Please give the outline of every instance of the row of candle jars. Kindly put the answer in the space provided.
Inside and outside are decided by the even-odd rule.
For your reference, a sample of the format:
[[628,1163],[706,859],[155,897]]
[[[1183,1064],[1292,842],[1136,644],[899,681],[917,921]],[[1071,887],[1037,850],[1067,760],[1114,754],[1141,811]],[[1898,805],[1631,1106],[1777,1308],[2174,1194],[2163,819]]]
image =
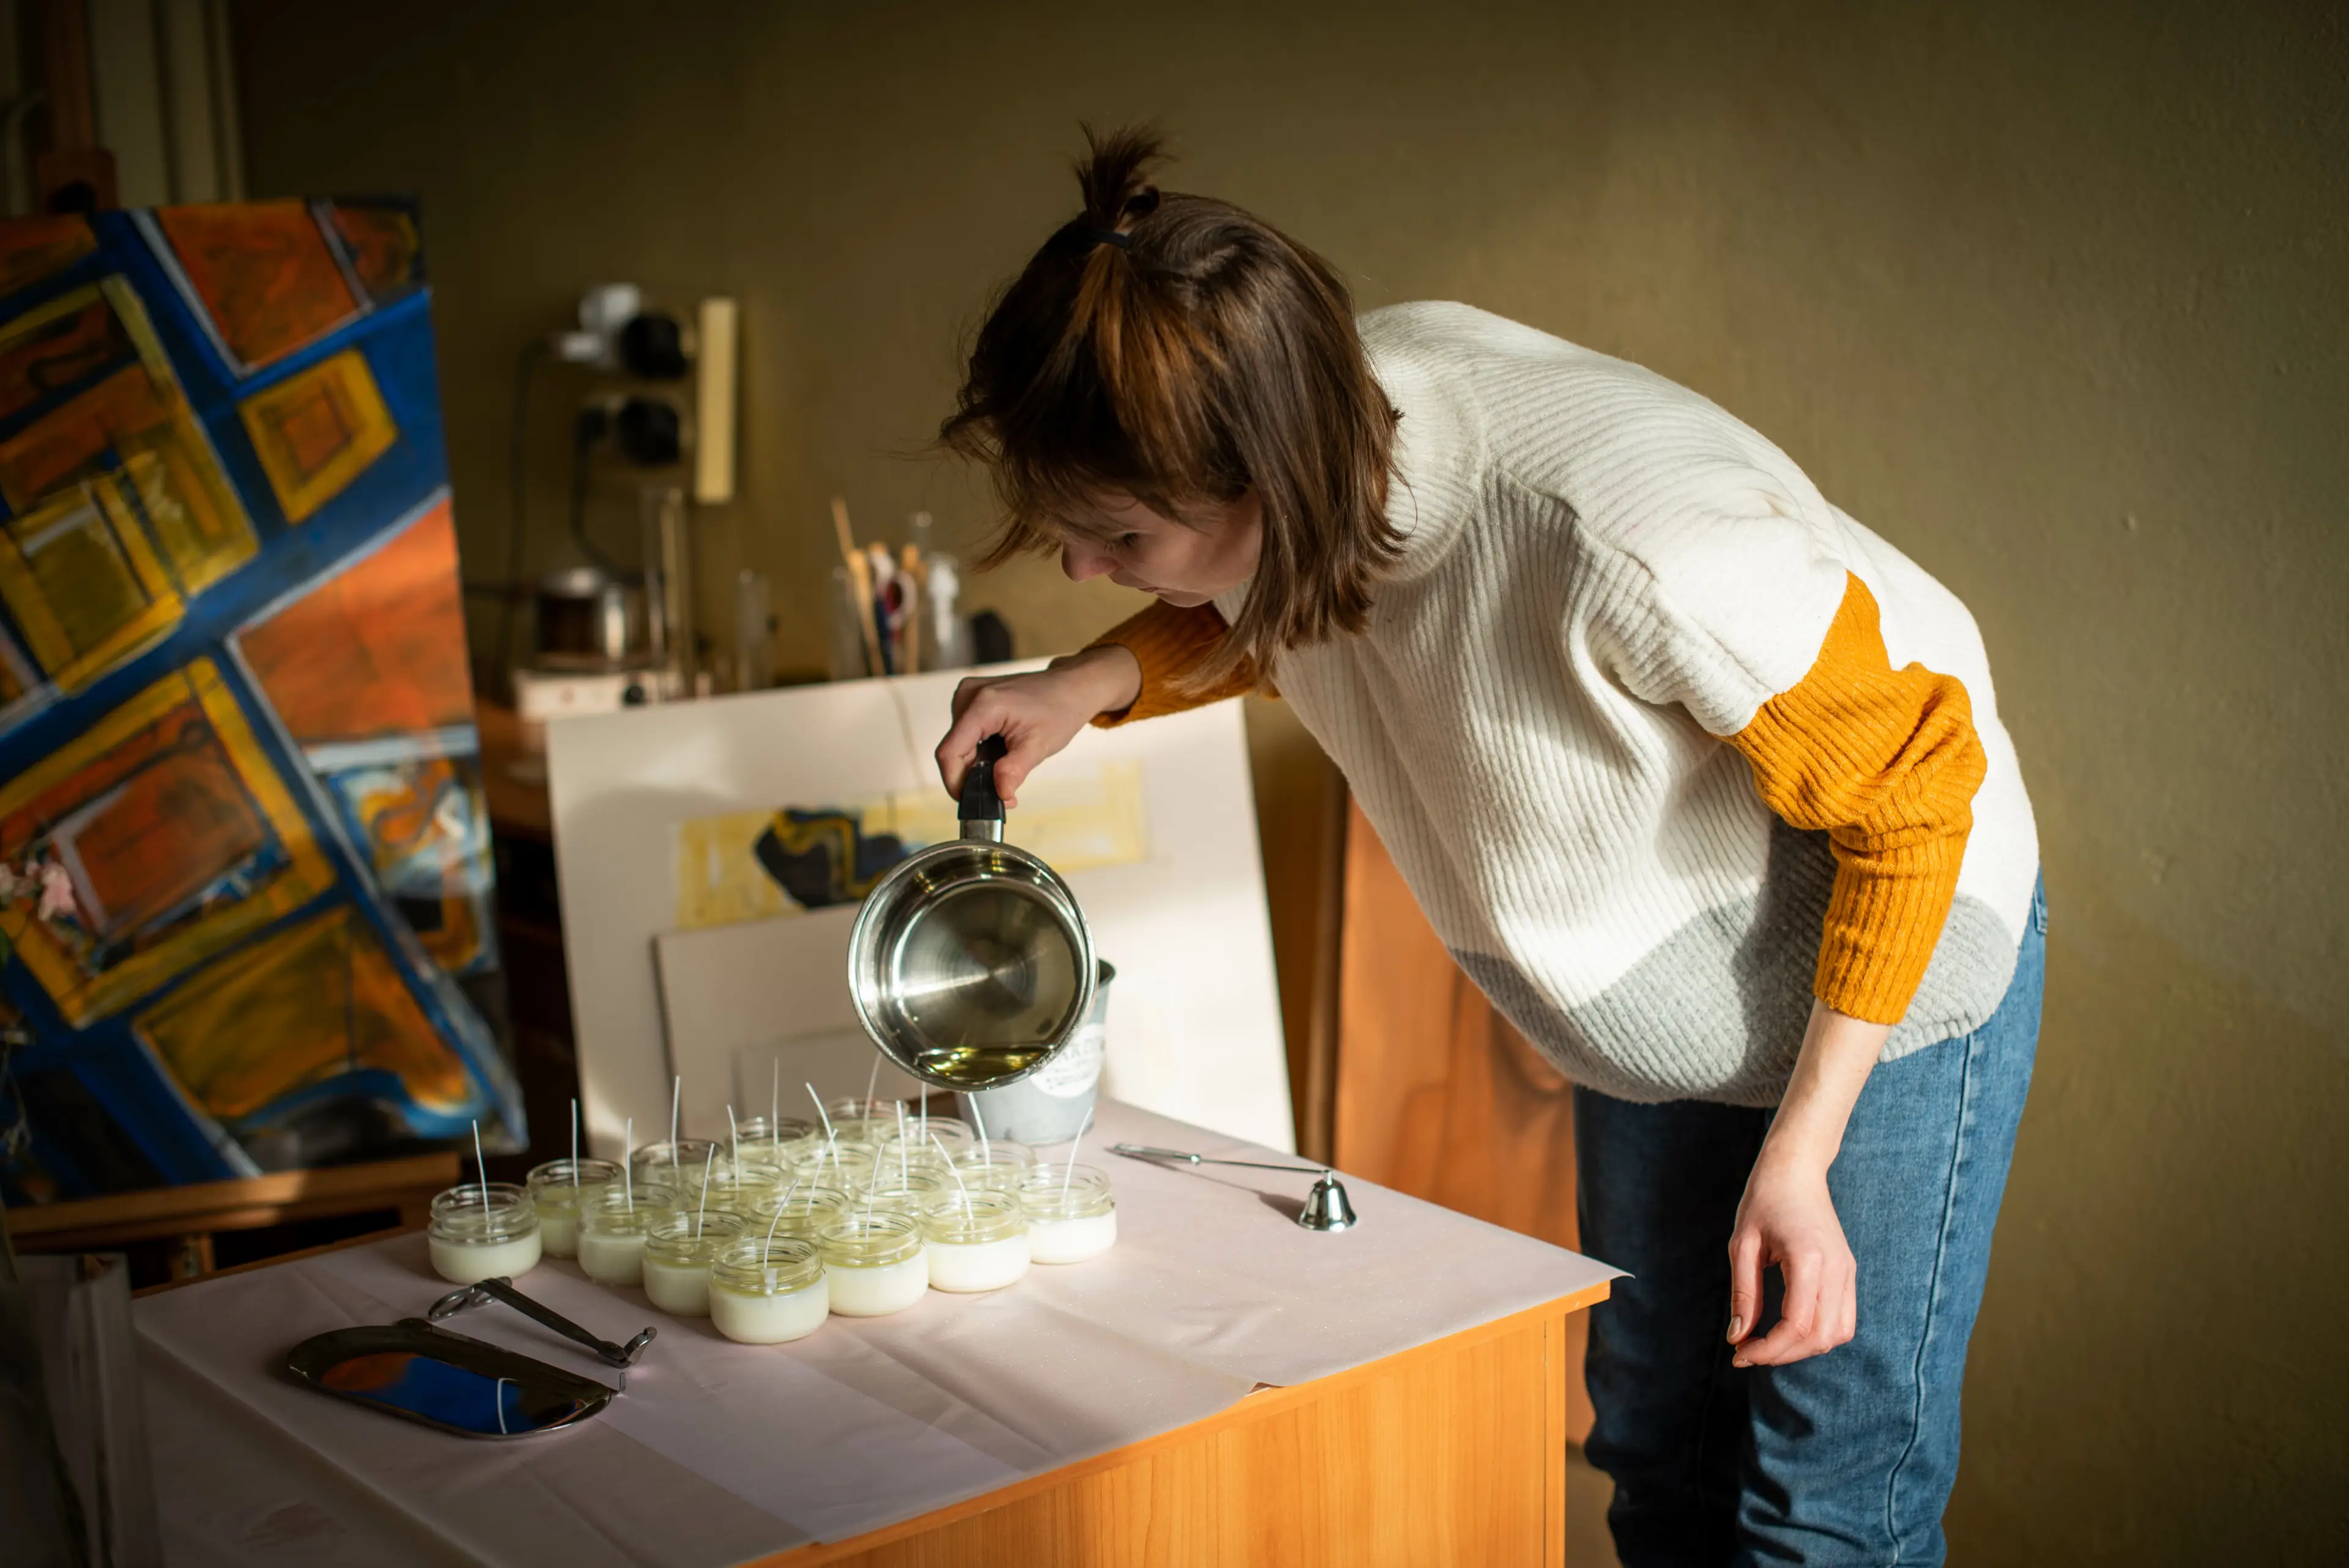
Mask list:
[[[707,1311],[719,1332],[740,1343],[781,1343],[812,1332],[828,1315],[879,1317],[909,1308],[927,1292],[985,1293],[1015,1284],[1034,1263],[1075,1263],[1101,1254],[1116,1241],[1115,1204],[1106,1175],[1087,1166],[1034,1165],[1009,1189],[916,1192],[874,1190],[855,1199],[836,1189],[809,1189],[767,1199],[731,1241],[714,1247],[708,1259]],[[678,1214],[680,1228],[691,1228],[694,1217]]]
[[[845,1115],[829,1134],[755,1117],[728,1147],[703,1139],[643,1146],[627,1167],[594,1159],[548,1161],[529,1173],[528,1186],[465,1184],[435,1197],[429,1246],[434,1270],[457,1283],[523,1273],[543,1256],[576,1257],[586,1274],[606,1284],[642,1283],[654,1304],[678,1316],[702,1314],[755,1333],[739,1303],[719,1307],[728,1294],[765,1299],[822,1287],[827,1296],[823,1314],[874,1315],[909,1306],[926,1289],[985,1292],[1014,1282],[1031,1262],[1071,1263],[1096,1256],[1115,1242],[1115,1207],[1105,1175],[1089,1166],[1040,1165],[1023,1146],[977,1139],[961,1122]],[[806,1243],[819,1276],[811,1287],[804,1257],[792,1265],[783,1240]],[[752,1274],[740,1272],[755,1247]]]

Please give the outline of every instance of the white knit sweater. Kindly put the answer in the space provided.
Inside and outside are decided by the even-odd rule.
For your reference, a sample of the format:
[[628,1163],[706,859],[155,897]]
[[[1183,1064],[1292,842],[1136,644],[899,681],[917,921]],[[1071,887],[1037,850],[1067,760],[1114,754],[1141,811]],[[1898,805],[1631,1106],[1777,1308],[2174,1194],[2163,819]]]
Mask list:
[[[1510,1019],[1576,1081],[1633,1101],[1693,1097],[1754,1106],[1777,1102],[1803,1037],[1837,861],[1825,832],[1792,828],[1764,805],[1747,756],[1725,743],[1813,671],[1853,578],[1873,597],[1891,668],[1916,663],[1963,684],[1983,771],[1946,922],[1885,1053],[1888,1059],[1979,1027],[2004,995],[2037,874],[2032,807],[1996,709],[1981,636],[1962,604],[1906,556],[1826,502],[1786,455],[1712,402],[1651,372],[1461,305],[1416,303],[1367,314],[1360,327],[1377,378],[1402,416],[1390,516],[1407,539],[1401,567],[1380,586],[1366,631],[1280,659],[1274,682],[1338,764],[1444,941]],[[1217,603],[1228,620],[1244,588]]]

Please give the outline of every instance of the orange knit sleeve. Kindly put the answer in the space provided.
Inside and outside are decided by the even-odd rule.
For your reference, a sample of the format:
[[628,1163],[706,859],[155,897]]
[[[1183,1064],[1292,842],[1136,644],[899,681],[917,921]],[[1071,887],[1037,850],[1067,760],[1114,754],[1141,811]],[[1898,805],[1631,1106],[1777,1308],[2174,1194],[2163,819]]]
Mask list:
[[1204,691],[1191,691],[1180,685],[1181,678],[1202,663],[1227,630],[1226,622],[1212,604],[1180,608],[1160,601],[1097,638],[1090,646],[1122,645],[1134,655],[1142,669],[1141,692],[1126,711],[1098,716],[1092,722],[1102,727],[1182,711],[1256,690],[1258,684],[1244,670]]
[[1815,976],[1815,994],[1838,1012],[1878,1023],[1898,1023],[1905,1014],[1946,922],[1972,819],[1971,804],[1986,774],[1986,759],[1972,723],[1969,694],[1961,681],[1913,663],[1897,670],[1890,668],[1874,597],[1852,576],[1814,666],[1796,685],[1771,699],[1730,742],[1749,760],[1763,802],[1793,826],[1827,831],[1838,863]]

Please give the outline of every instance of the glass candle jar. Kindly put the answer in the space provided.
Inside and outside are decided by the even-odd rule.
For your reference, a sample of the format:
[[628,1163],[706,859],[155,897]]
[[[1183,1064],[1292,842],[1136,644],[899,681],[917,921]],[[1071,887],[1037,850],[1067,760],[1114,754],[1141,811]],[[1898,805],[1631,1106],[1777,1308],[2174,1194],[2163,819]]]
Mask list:
[[787,1155],[805,1143],[812,1129],[806,1123],[789,1117],[774,1122],[761,1115],[743,1120],[730,1128],[729,1137],[720,1144],[719,1168],[759,1169],[772,1173],[783,1171]]
[[720,1145],[711,1139],[684,1138],[674,1142],[663,1141],[641,1145],[630,1154],[630,1169],[638,1187],[649,1184],[668,1188],[681,1201],[696,1201],[706,1172],[710,1169],[713,1151],[720,1160],[724,1158]]
[[[707,1182],[706,1207],[712,1211],[723,1210],[740,1215],[750,1215],[758,1200],[773,1193],[784,1179],[776,1169],[746,1162],[741,1167],[730,1167],[722,1158]],[[681,1211],[693,1210],[705,1200],[700,1189],[697,1188],[692,1200],[680,1204]]]
[[851,1208],[898,1212],[918,1219],[928,1204],[953,1186],[947,1178],[935,1171],[914,1168],[901,1176],[895,1160],[885,1161],[864,1190],[852,1194]]
[[428,1249],[432,1269],[451,1283],[470,1285],[492,1277],[511,1277],[526,1272],[541,1259],[543,1247],[539,1219],[525,1189],[511,1183],[463,1184],[438,1193],[430,1202]]
[[719,1158],[713,1177],[739,1184],[756,1184],[788,1179],[781,1149],[775,1144],[746,1142],[738,1146],[730,1143]]
[[1006,1140],[991,1140],[975,1145],[954,1158],[954,1165],[967,1185],[1012,1191],[1020,1175],[1036,1162],[1034,1154],[1027,1146]]
[[1018,1282],[1030,1267],[1027,1220],[1019,1199],[1012,1194],[991,1191],[946,1194],[923,1209],[922,1224],[931,1289],[965,1293],[998,1290]]
[[871,1170],[870,1180],[886,1185],[926,1175],[937,1177],[951,1186],[947,1174],[950,1160],[934,1147],[918,1144],[910,1139],[881,1145]]
[[740,1120],[734,1129],[745,1146],[756,1142],[787,1142],[820,1130],[812,1122],[795,1116],[782,1116],[771,1120],[767,1116],[754,1116]]
[[[909,1110],[901,1100],[843,1098],[827,1103],[832,1135],[843,1140],[876,1141],[885,1130],[895,1127],[901,1110]],[[822,1134],[825,1129],[820,1126],[816,1130]]]
[[743,1344],[776,1344],[801,1338],[821,1325],[830,1310],[828,1273],[817,1243],[802,1238],[745,1237],[727,1248],[709,1266],[709,1305],[712,1324],[727,1338]]
[[864,1186],[874,1168],[877,1146],[868,1141],[816,1138],[787,1153],[783,1176],[786,1184],[796,1176],[813,1183],[845,1188]]
[[643,1247],[652,1227],[676,1205],[676,1189],[657,1184],[626,1182],[609,1186],[581,1211],[577,1260],[587,1277],[605,1284],[636,1284],[641,1281]]
[[748,1220],[740,1213],[678,1210],[659,1218],[647,1235],[642,1249],[641,1276],[646,1295],[655,1307],[677,1316],[707,1316],[709,1306],[709,1271],[712,1261],[742,1236]]
[[917,1220],[897,1212],[853,1210],[822,1231],[819,1239],[830,1294],[829,1311],[844,1316],[880,1316],[901,1311],[920,1300],[928,1287],[926,1252]]
[[771,1223],[774,1234],[813,1240],[824,1228],[845,1214],[853,1202],[848,1193],[836,1188],[801,1186],[762,1197],[753,1204],[748,1233],[766,1234]]
[[580,1207],[621,1178],[620,1168],[614,1162],[586,1158],[576,1160],[563,1158],[542,1163],[528,1173],[527,1184],[540,1223],[542,1244],[545,1256],[565,1258],[576,1256]]
[[1114,1245],[1117,1234],[1115,1204],[1106,1175],[1095,1168],[1061,1162],[1031,1166],[1015,1187],[1028,1220],[1030,1254],[1033,1262],[1048,1264],[1074,1263],[1098,1256]]
[[[967,1123],[944,1116],[909,1116],[903,1125],[903,1140],[916,1147],[935,1149],[942,1146],[949,1158],[976,1145],[976,1137]],[[885,1150],[898,1142],[901,1135],[898,1127],[892,1126],[878,1139]]]

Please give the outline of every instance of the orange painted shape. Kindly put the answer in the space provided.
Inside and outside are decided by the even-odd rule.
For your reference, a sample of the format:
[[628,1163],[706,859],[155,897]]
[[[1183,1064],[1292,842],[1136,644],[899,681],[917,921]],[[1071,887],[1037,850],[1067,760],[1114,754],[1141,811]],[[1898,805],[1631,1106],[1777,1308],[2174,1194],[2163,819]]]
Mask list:
[[470,722],[472,713],[452,514],[446,497],[381,548],[237,636],[238,647],[287,730],[304,745],[369,738]]
[[22,511],[61,486],[98,472],[109,449],[122,450],[134,444],[137,439],[170,422],[173,396],[158,388],[145,368],[131,365],[0,445],[0,491],[13,510]]
[[[211,749],[225,759],[246,799],[285,850],[287,860],[240,897],[222,898],[185,918],[123,931],[117,948],[101,958],[88,935],[38,919],[29,899],[0,904],[0,935],[76,1027],[122,1009],[317,898],[335,882],[303,815],[255,742],[243,715],[210,659],[200,659],[151,685],[0,788],[0,857],[18,865],[32,844],[77,811],[91,810],[94,825],[108,815],[104,796],[176,753]],[[235,826],[216,822],[185,836],[168,834],[150,840],[146,848],[177,853],[235,836]],[[154,880],[142,888],[122,879],[114,885],[151,900],[170,877],[192,877],[193,867],[182,872],[150,872]],[[178,810],[189,798],[167,789],[147,797],[160,810]],[[221,809],[214,785],[193,792],[206,812]]]
[[285,201],[160,208],[155,215],[185,274],[231,351],[248,367],[262,368],[321,337],[358,312],[359,306],[305,203]]
[[398,431],[364,356],[355,349],[340,352],[244,400],[238,411],[288,521],[300,523],[337,494],[397,441]]
[[422,243],[410,213],[398,208],[337,205],[332,210],[331,220],[363,288],[378,302],[418,283]]
[[22,333],[12,332],[0,352],[0,419],[10,418],[50,398],[55,392],[117,361],[134,358],[136,348],[106,299],[95,288],[68,296],[67,307]]
[[78,822],[70,840],[89,888],[107,914],[105,929],[136,928],[168,912],[243,862],[266,843],[266,826],[193,703],[171,715],[190,732],[187,742],[156,757],[111,793],[95,814]]
[[212,1116],[232,1121],[251,1116],[289,1094],[357,1069],[386,1068],[420,1102],[444,1110],[461,1104],[467,1094],[463,1067],[424,1015],[378,941],[348,909],[336,909],[216,962],[140,1017],[137,1031],[183,1089]]
[[12,218],[0,226],[0,295],[10,294],[68,265],[97,249],[97,240],[86,219],[77,213],[65,215]]

